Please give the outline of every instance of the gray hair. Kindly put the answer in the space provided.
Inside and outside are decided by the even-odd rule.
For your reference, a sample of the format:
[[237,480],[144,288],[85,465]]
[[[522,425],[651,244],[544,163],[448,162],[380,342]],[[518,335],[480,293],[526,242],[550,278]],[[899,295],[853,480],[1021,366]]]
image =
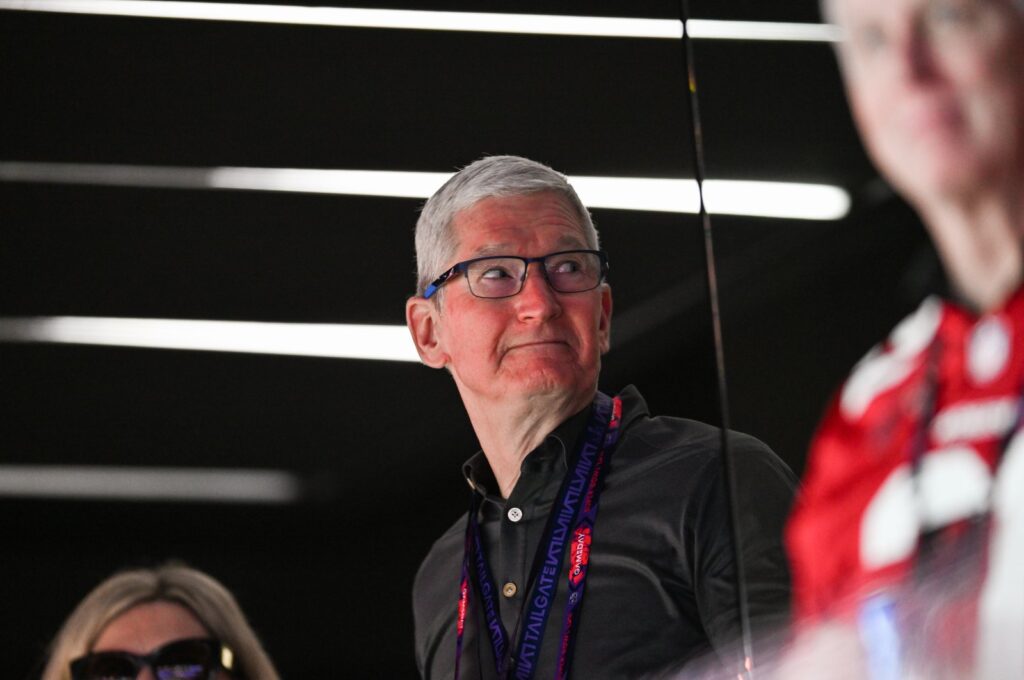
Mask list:
[[221,584],[207,574],[173,561],[155,569],[139,569],[117,573],[93,589],[69,616],[52,643],[48,662],[41,680],[70,680],[70,661],[89,652],[106,627],[122,614],[136,606],[156,601],[177,603],[192,612],[209,633],[232,649],[242,675],[248,680],[280,680],[277,672],[231,593]]
[[459,246],[452,229],[452,222],[458,213],[487,198],[520,196],[545,191],[552,191],[562,195],[577,214],[588,248],[599,249],[599,238],[589,213],[564,175],[541,163],[517,156],[503,155],[485,157],[466,166],[450,178],[424,205],[416,225],[415,242],[418,275],[416,293],[422,295],[427,286],[448,266]]

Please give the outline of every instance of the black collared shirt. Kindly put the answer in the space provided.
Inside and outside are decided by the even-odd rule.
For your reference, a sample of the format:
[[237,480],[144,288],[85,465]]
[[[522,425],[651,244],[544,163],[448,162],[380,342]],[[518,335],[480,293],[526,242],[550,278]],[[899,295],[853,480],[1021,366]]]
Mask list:
[[[739,635],[734,564],[721,462],[719,429],[692,420],[650,416],[642,398],[634,388],[623,390],[623,430],[607,471],[591,549],[587,586],[572,664],[572,678],[637,678],[668,673],[712,648],[731,655]],[[589,408],[560,425],[523,462],[519,479],[509,499],[502,498],[482,451],[463,466],[468,483],[485,497],[479,514],[485,551],[499,589],[500,613],[507,632],[515,638],[529,573],[549,512],[587,420]],[[789,578],[780,537],[796,483],[791,471],[762,442],[737,432],[729,440],[736,464],[751,620],[756,631],[782,626],[788,614]],[[413,592],[418,670],[424,678],[436,680],[454,677],[456,607],[464,544],[465,517],[461,518],[434,545],[417,574]],[[478,595],[471,594],[461,666],[463,679],[497,677]],[[566,588],[563,573],[540,655],[537,679],[553,676]]]

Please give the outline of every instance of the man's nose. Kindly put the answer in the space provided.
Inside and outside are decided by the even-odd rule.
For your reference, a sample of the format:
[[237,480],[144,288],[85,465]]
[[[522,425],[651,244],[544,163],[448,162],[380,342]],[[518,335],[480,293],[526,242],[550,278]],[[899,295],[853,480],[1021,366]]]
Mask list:
[[561,313],[561,306],[558,294],[550,285],[544,273],[541,263],[531,263],[528,268],[522,290],[515,298],[517,307],[517,313],[521,319],[545,319],[554,317]]

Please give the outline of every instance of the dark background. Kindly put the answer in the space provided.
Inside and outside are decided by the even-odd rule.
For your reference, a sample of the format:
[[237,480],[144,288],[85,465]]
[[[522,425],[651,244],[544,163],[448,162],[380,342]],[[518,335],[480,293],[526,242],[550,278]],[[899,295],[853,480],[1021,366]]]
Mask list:
[[[300,503],[282,506],[0,499],[0,641],[6,678],[38,673],[46,643],[82,595],[117,568],[180,558],[213,574],[234,590],[285,677],[413,677],[410,581],[429,544],[465,509],[466,491],[458,467],[477,445],[448,375],[408,363],[38,344],[0,344],[0,463],[266,467],[295,471],[317,490]],[[570,175],[693,177],[681,44],[677,41],[380,30],[0,12],[0,161],[451,171],[485,154],[514,153],[541,160]],[[766,440],[797,472],[824,402],[853,362],[918,302],[934,262],[918,222],[875,176],[852,129],[831,50],[826,44],[703,40],[694,44],[709,178],[831,182],[852,192],[851,215],[838,222],[714,217],[732,425]],[[420,201],[385,198],[0,182],[0,316],[68,315],[401,324],[413,281],[412,231]],[[610,392],[634,382],[655,411],[718,422],[699,227],[695,216],[597,209],[593,214],[612,262],[616,321],[601,383]],[[450,2],[388,2],[386,7],[672,18],[679,13],[675,2]],[[690,3],[693,17],[817,22],[815,1],[704,0]]]

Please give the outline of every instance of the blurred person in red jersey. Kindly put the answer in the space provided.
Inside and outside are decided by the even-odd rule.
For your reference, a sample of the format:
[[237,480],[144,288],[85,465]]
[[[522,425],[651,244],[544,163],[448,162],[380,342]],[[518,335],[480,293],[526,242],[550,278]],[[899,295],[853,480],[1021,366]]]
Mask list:
[[843,31],[838,55],[853,115],[868,152],[886,179],[919,213],[938,252],[949,283],[948,295],[930,297],[859,363],[830,405],[813,442],[803,490],[786,529],[797,612],[807,622],[833,617],[856,622],[874,677],[903,677],[923,667],[929,677],[1024,677],[1024,435],[1020,415],[1024,388],[1024,256],[1024,4],[1018,0],[824,0],[824,14]]

